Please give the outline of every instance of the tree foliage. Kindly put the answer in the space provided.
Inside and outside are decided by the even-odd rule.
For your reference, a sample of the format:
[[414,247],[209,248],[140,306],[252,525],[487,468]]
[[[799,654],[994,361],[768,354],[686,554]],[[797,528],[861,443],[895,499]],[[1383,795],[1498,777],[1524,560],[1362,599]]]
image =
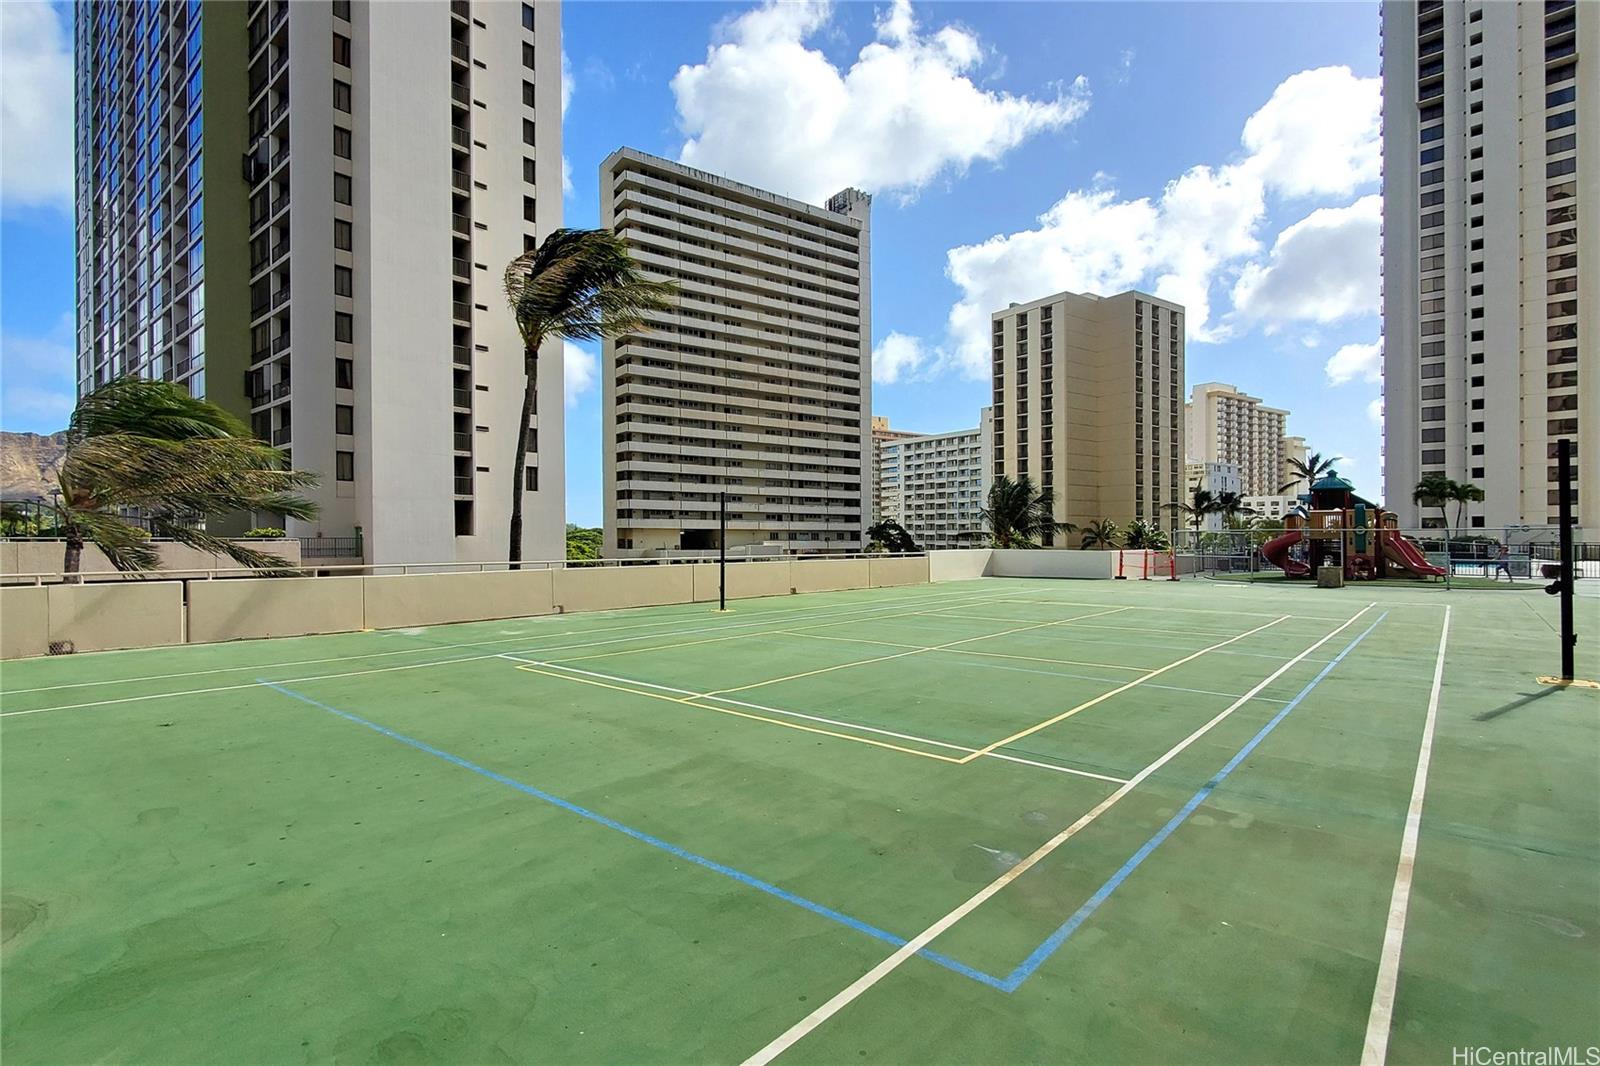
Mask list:
[[1335,466],[1340,456],[1325,456],[1319,452],[1312,452],[1305,459],[1293,458],[1287,461],[1296,478],[1279,487],[1279,492],[1287,492],[1296,486],[1300,480],[1304,480],[1308,488],[1324,477],[1338,475]]
[[1163,551],[1170,548],[1170,540],[1167,534],[1157,526],[1143,519],[1137,519],[1125,529],[1123,544],[1124,548]]
[[603,531],[598,528],[586,528],[568,524],[566,530],[566,559],[576,561],[587,561],[599,559],[603,539]]
[[[131,571],[158,568],[159,556],[150,538],[166,538],[213,555],[224,555],[248,567],[272,569],[288,565],[282,558],[206,532],[204,520],[239,512],[266,511],[304,520],[316,515],[316,506],[297,492],[318,482],[316,474],[290,469],[285,453],[254,437],[243,423],[212,403],[191,397],[185,388],[166,382],[123,377],[81,398],[67,430],[67,448],[58,476],[62,533],[67,542],[63,570],[77,573],[85,541],[92,540],[117,570]],[[134,510],[142,516],[143,526],[125,516]]]
[[1107,550],[1118,546],[1121,533],[1120,527],[1108,518],[1101,518],[1083,527],[1080,547],[1084,550],[1098,549]]
[[1038,548],[1047,535],[1073,532],[1076,526],[1054,520],[1054,491],[1050,489],[1035,490],[1030,478],[1024,474],[1015,480],[1000,474],[991,486],[985,507],[979,513],[995,548]]
[[[535,410],[538,356],[541,347],[547,339],[599,340],[645,329],[649,312],[670,310],[676,287],[673,283],[647,279],[628,251],[625,241],[607,229],[560,229],[551,233],[538,247],[511,260],[504,273],[505,294],[524,345],[524,391],[520,427],[529,426]],[[512,465],[512,500],[507,558],[514,563],[521,560],[522,516],[527,446],[518,433]]]
[[922,551],[911,535],[897,522],[892,519],[884,519],[865,530],[869,541],[869,551],[875,550],[893,553],[913,553]]

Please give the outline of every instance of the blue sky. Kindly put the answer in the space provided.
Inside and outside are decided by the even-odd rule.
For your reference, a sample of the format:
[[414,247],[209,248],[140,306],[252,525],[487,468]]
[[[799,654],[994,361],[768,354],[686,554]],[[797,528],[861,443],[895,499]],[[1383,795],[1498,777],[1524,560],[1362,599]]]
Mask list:
[[[565,203],[567,225],[596,225],[598,162],[624,144],[812,200],[852,183],[873,192],[874,411],[902,427],[935,431],[973,425],[988,391],[979,327],[996,307],[1062,290],[1111,292],[1138,286],[1189,306],[1188,381],[1225,380],[1292,412],[1291,427],[1318,449],[1347,456],[1340,469],[1368,491],[1377,492],[1378,188],[1377,4],[1049,3],[783,5],[567,2],[563,16],[569,87],[564,148],[572,184]],[[72,288],[70,173],[36,161],[61,155],[52,127],[71,107],[47,87],[63,75],[49,48],[63,48],[70,102],[70,37],[8,3],[0,6],[4,32],[4,159],[0,171],[0,328],[4,341],[0,417],[7,429],[59,429],[69,408]],[[597,525],[600,515],[598,391],[591,354],[569,353],[568,520]],[[13,57],[43,55],[18,72]]]

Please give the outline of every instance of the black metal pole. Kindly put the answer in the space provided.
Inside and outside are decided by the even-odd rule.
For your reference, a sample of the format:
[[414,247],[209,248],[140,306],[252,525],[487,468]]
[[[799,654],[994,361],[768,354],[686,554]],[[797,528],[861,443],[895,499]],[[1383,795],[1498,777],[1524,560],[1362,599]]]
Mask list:
[[1560,572],[1558,579],[1560,585],[1561,657],[1561,679],[1569,681],[1574,678],[1574,651],[1577,639],[1574,630],[1574,587],[1575,569],[1572,539],[1572,489],[1571,476],[1572,440],[1563,437],[1558,443],[1558,500]]
[[726,611],[726,533],[727,529],[726,510],[726,494],[723,490],[719,495],[719,610]]

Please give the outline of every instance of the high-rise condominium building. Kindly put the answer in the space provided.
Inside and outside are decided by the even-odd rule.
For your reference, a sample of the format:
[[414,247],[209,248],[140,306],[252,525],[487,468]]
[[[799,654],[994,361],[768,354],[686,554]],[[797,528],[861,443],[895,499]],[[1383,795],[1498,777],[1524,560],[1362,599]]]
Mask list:
[[78,377],[80,393],[127,373],[177,381],[249,421],[258,434],[289,451],[294,466],[321,473],[316,521],[288,523],[291,535],[317,537],[323,550],[349,555],[359,529],[367,562],[506,558],[514,450],[526,445],[524,558],[563,557],[562,371],[558,345],[540,361],[537,414],[521,428],[522,346],[501,294],[504,265],[561,222],[560,5],[431,0],[402,4],[272,0],[190,3],[105,3],[82,7],[77,22]]
[[1170,504],[1183,498],[1184,455],[1183,450],[1184,309],[1180,306],[1134,291],[1108,297],[1063,293],[992,313],[994,473],[1017,479],[1026,474],[1036,487],[1054,490],[1057,519],[1079,525],[1106,518],[1122,524],[1138,518],[1167,527],[1171,522]]
[[886,471],[883,449],[888,442],[907,439],[921,435],[913,431],[891,429],[887,416],[871,416],[871,433],[872,505],[870,513],[873,522],[898,515],[898,500],[886,495],[885,477]]
[[1244,393],[1232,385],[1210,382],[1194,385],[1186,411],[1188,458],[1197,462],[1234,464],[1238,469],[1242,494],[1253,496],[1277,495],[1285,483],[1284,470],[1297,441],[1303,452],[1303,439],[1284,436],[1289,412],[1266,406],[1261,399]]
[[1480,485],[1486,499],[1467,508],[1472,526],[1541,525],[1557,521],[1555,459],[1558,441],[1572,438],[1578,449],[1578,524],[1600,528],[1600,246],[1595,206],[1600,203],[1600,137],[1581,133],[1600,122],[1600,4],[1562,0],[1538,3],[1387,1],[1382,6],[1384,162],[1384,289],[1385,495],[1405,524],[1437,524],[1439,517],[1411,503],[1413,485],[1432,473]]
[[610,554],[708,550],[718,545],[718,493],[727,493],[728,546],[773,545],[784,551],[859,551],[871,508],[869,197],[853,189],[840,192],[821,208],[625,148],[610,155],[600,167],[601,221],[621,236],[649,276],[679,285],[673,311],[650,315],[648,329],[603,343],[604,550]]
[[884,493],[884,512],[880,517],[898,522],[923,549],[945,549],[977,546],[982,542],[972,535],[982,530],[980,513],[992,481],[993,409],[984,407],[976,428],[937,434],[907,436],[883,442],[876,463]]

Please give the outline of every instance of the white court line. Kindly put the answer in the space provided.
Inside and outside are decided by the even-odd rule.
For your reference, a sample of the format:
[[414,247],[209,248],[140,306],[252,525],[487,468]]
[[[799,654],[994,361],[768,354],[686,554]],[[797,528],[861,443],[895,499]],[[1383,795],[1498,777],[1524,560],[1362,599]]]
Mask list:
[[1431,758],[1451,616],[1451,606],[1446,606],[1414,780],[1404,828],[1399,858],[1361,1060],[1362,1066],[1383,1066],[1386,1057],[1419,835],[1420,823]]
[[915,936],[882,961],[744,1061],[744,1066],[765,1066],[849,1004],[1018,877],[1044,859],[1161,768],[1293,666],[1354,623],[1375,605],[1371,604],[1272,673],[1242,697],[1162,755],[1085,814],[966,901]]
[[[531,632],[481,641],[428,643],[419,646],[386,651],[179,672],[16,689],[0,689],[0,697],[29,693],[150,681],[232,672],[273,670],[281,667],[425,653],[429,651],[453,648],[464,649],[504,643],[541,639],[541,634]],[[848,608],[835,603],[784,609],[767,613],[766,618],[776,618],[830,609],[845,613],[877,612],[909,604],[966,598],[975,592],[945,594],[937,597],[907,596],[873,607]],[[569,635],[586,636],[601,633],[660,627],[680,624],[694,615],[685,615],[661,621],[543,634],[544,638]],[[471,623],[446,623],[425,628],[437,630],[463,625],[522,622],[526,621],[554,623],[558,619],[565,621],[571,617],[563,614],[540,616],[525,616]],[[584,612],[584,616],[607,615],[639,609],[625,608],[598,612]],[[762,623],[753,621],[713,628],[744,628]],[[374,631],[385,634],[401,634],[399,629]],[[178,645],[177,647],[216,647],[216,645]],[[354,634],[330,634],[326,636],[341,636]]]
[[[557,662],[546,662],[522,658],[513,653],[500,653],[499,657],[528,665],[575,674],[619,684],[651,689],[687,698],[704,699],[793,718],[899,739],[970,754],[979,749],[916,735],[739,700],[711,693],[699,693],[689,690],[641,680],[571,667]],[[1063,766],[989,752],[993,758],[1039,767],[1063,773],[1121,784],[1125,779]]]

